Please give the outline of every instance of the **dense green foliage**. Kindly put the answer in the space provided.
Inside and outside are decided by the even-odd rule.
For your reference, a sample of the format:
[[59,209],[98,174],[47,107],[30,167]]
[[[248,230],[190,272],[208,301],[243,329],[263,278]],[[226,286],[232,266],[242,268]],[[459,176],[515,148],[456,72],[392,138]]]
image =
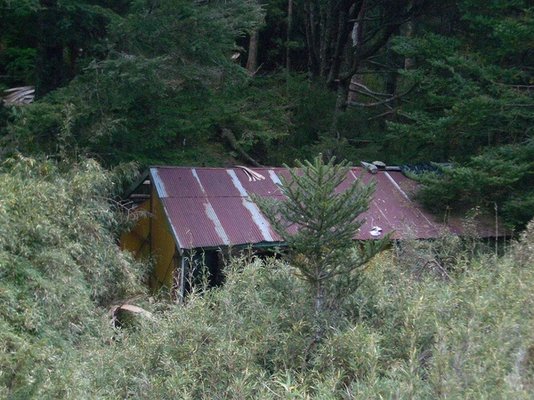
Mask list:
[[[511,226],[522,227],[532,218],[533,124],[533,10],[527,1],[450,0],[437,4],[428,0],[318,2],[313,0],[227,1],[192,2],[188,1],[27,0],[18,2],[0,1],[0,17],[6,22],[0,35],[0,89],[20,85],[36,85],[39,102],[22,109],[0,109],[0,155],[5,157],[17,152],[55,154],[62,148],[76,154],[88,154],[108,166],[133,159],[141,164],[167,164],[221,165],[237,163],[280,164],[313,157],[319,152],[351,161],[382,159],[389,164],[451,162],[458,168],[424,180],[427,189],[421,198],[440,214],[451,208],[481,207],[491,211],[496,207]],[[258,66],[254,71],[246,71],[245,64]]]
[[[106,304],[133,293],[140,294],[136,269],[116,248],[108,231],[117,223],[100,197],[110,178],[93,163],[81,163],[67,172],[54,163],[22,160],[3,165],[2,175],[0,255],[2,279],[0,322],[2,335],[0,393],[7,398],[303,398],[485,398],[529,399],[534,388],[534,292],[533,226],[501,258],[473,253],[453,237],[422,251],[420,243],[405,243],[399,255],[385,254],[363,273],[357,290],[346,292],[342,307],[332,315],[323,339],[309,355],[309,342],[315,333],[310,288],[297,278],[293,267],[277,260],[235,259],[226,271],[226,283],[223,287],[191,294],[186,305],[144,302],[152,312],[151,319],[139,318],[121,328],[112,329]],[[437,255],[442,251],[446,276],[416,259]]]
[[0,168],[0,304],[0,341],[1,345],[0,368],[0,397],[28,398],[68,377],[50,376],[54,368],[68,360],[75,350],[91,340],[109,338],[113,334],[104,314],[110,303],[144,291],[141,281],[143,271],[117,248],[113,235],[118,223],[105,195],[113,190],[112,175],[103,171],[94,161],[85,161],[75,165],[60,165],[51,161],[38,162],[32,158],[5,161]]
[[528,7],[528,2],[487,2],[468,0],[459,2],[458,31],[449,36],[430,32],[411,40],[397,39],[395,47],[400,53],[417,59],[417,68],[404,74],[420,81],[417,98],[402,108],[402,118],[390,124],[390,138],[414,161],[454,161],[459,164],[457,168],[443,170],[443,175],[426,178],[428,188],[421,197],[436,209],[463,206],[480,206],[493,209],[495,205],[511,224],[519,228],[534,217],[532,205],[534,201],[534,139],[532,128],[534,122],[533,81],[532,69],[534,62],[532,47],[534,40],[534,22],[533,9]]
[[[15,118],[17,122],[7,129],[5,143],[14,149],[49,154],[56,152],[58,141],[64,141],[76,151],[90,154],[108,164],[134,159],[143,164],[163,162],[216,163],[217,158],[223,151],[217,143],[221,128],[233,129],[251,143],[257,141],[256,135],[269,137],[274,125],[278,127],[273,137],[284,133],[285,125],[270,116],[266,121],[261,97],[253,104],[245,94],[250,88],[245,75],[237,65],[231,62],[230,56],[236,51],[235,38],[258,21],[261,14],[254,2],[214,2],[209,5],[195,5],[188,1],[174,1],[142,5],[133,3],[121,18],[116,15],[110,22],[105,43],[108,49],[104,57],[95,58],[84,66],[84,73],[79,75],[67,86],[47,96],[43,101],[25,109]],[[198,149],[201,145],[214,149],[202,158]],[[228,115],[234,115],[236,109],[241,111],[241,117],[229,119]]]
[[353,239],[364,221],[360,217],[368,208],[374,189],[374,184],[365,185],[359,180],[355,181],[341,193],[335,192],[346,180],[351,171],[351,164],[345,161],[336,164],[335,157],[326,162],[320,154],[313,161],[297,162],[297,169],[288,168],[289,178],[281,177],[280,193],[284,196],[283,200],[256,196],[254,199],[288,249],[288,259],[298,272],[298,276],[307,283],[314,293],[314,306],[317,319],[318,341],[324,329],[323,312],[327,304],[332,308],[339,307],[346,295],[343,290],[353,291],[357,288],[361,273],[375,255],[385,248],[389,241],[388,237],[378,240],[368,241],[360,246],[355,246]]
[[[316,239],[299,242],[300,250],[283,260],[234,259],[225,270],[226,285],[210,291],[197,288],[182,306],[145,291],[144,279],[151,265],[135,261],[118,249],[117,238],[124,224],[113,197],[123,186],[114,168],[134,159],[142,169],[150,164],[219,165],[253,163],[278,165],[323,154],[353,161],[381,159],[389,164],[448,162],[449,166],[421,177],[424,188],[419,198],[438,214],[476,206],[504,217],[511,226],[522,228],[534,215],[534,52],[534,10],[527,0],[366,1],[270,0],[0,0],[0,91],[25,84],[36,87],[36,102],[25,106],[0,106],[0,398],[43,398],[322,398],[469,398],[528,399],[534,391],[534,226],[530,222],[520,242],[504,248],[500,257],[479,253],[476,243],[448,237],[433,243],[406,243],[360,270],[329,283],[329,306],[321,310],[324,325],[317,340],[316,288],[297,277],[311,266],[320,271],[349,271],[357,262],[347,251],[350,226],[338,238],[321,228]],[[285,217],[311,223],[318,213],[334,209],[333,227],[346,216],[330,196],[327,181],[316,190],[323,198],[310,210],[289,210]],[[149,309],[151,318],[135,317],[116,328],[111,324],[110,307],[126,300]],[[305,188],[296,198],[314,193]]]

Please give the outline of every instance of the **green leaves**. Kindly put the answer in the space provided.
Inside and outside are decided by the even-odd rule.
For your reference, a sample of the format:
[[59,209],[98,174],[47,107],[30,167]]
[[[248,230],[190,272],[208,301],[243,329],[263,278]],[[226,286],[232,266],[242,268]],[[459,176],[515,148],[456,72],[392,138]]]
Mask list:
[[126,255],[121,253],[112,234],[117,222],[106,198],[113,188],[113,174],[104,172],[97,163],[91,160],[81,160],[76,164],[61,164],[52,161],[18,157],[4,162],[0,166],[0,304],[0,369],[6,372],[0,375],[0,392],[3,397],[26,398],[33,392],[49,385],[50,376],[66,358],[71,357],[76,347],[98,338],[111,337],[112,333],[109,325],[104,325],[101,320],[110,302],[144,292],[144,288],[140,285],[141,268]]
[[521,228],[528,221],[534,217],[534,211],[530,206],[534,193],[534,150],[533,141],[529,141],[521,145],[510,145],[488,150],[473,158],[463,166],[457,166],[453,168],[442,168],[440,175],[427,175],[420,178],[424,186],[418,195],[424,204],[438,212],[448,208],[460,209],[477,206],[481,206],[493,212],[496,203],[499,208],[499,212],[512,227]]
[[[343,183],[352,172],[350,164],[345,161],[336,164],[333,158],[325,163],[320,155],[312,161],[297,162],[297,169],[288,169],[289,177],[281,179],[280,191],[284,198],[277,201],[256,197],[254,198],[276,231],[287,245],[290,262],[298,270],[298,274],[315,292],[315,309],[318,316],[323,312],[324,296],[329,295],[332,302],[342,302],[342,296],[330,297],[343,286],[348,291],[355,289],[363,266],[386,245],[388,238],[360,247],[355,244],[353,239],[363,221],[358,218],[366,210],[374,189],[374,185],[363,185],[360,180],[347,186]],[[336,284],[339,280],[343,281],[343,285]],[[329,288],[328,293],[324,293],[325,287]]]
[[[423,180],[427,186],[420,197],[435,209],[484,206],[492,210],[496,202],[501,210],[509,209],[507,204],[514,197],[514,213],[504,213],[510,223],[516,226],[524,226],[534,214],[526,209],[517,214],[518,198],[531,196],[532,178],[532,148],[534,116],[534,99],[532,89],[532,59],[525,47],[534,39],[532,26],[534,19],[527,3],[522,1],[512,2],[465,0],[458,2],[461,19],[458,23],[458,31],[448,36],[428,34],[416,39],[399,39],[395,45],[396,50],[417,60],[417,70],[407,71],[420,79],[419,93],[402,107],[401,118],[389,124],[389,137],[394,145],[410,163],[427,161],[456,162],[456,168],[443,171],[442,175]],[[512,37],[520,38],[516,44]]]
[[[8,129],[9,135],[3,139],[10,147],[23,152],[40,152],[49,155],[57,152],[62,127],[68,124],[70,133],[65,144],[67,148],[100,158],[107,166],[134,159],[144,166],[151,163],[220,163],[222,148],[219,130],[226,127],[233,129],[246,148],[269,142],[286,131],[285,113],[280,109],[279,92],[274,90],[257,95],[258,88],[251,89],[244,69],[231,60],[231,55],[237,51],[236,40],[261,21],[263,12],[255,0],[195,2],[183,0],[144,2],[126,5],[98,2],[99,7],[81,0],[70,0],[45,9],[61,20],[61,26],[46,20],[55,30],[70,32],[67,39],[61,34],[54,35],[54,50],[62,65],[68,61],[82,67],[76,77],[64,88],[56,90],[36,104],[27,107]],[[58,79],[66,76],[47,60]],[[89,46],[95,43],[102,47],[98,55]],[[77,25],[72,22],[84,16],[84,22]],[[89,32],[85,31],[94,23],[99,25]],[[81,48],[83,55],[74,54]],[[40,70],[47,78],[53,77]]]

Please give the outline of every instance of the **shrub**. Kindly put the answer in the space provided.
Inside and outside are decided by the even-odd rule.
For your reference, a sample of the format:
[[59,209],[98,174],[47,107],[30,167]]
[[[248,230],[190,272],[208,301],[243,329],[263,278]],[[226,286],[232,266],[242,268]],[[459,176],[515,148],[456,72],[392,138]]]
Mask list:
[[138,266],[119,250],[110,231],[116,221],[105,196],[112,186],[111,175],[103,171],[94,161],[88,160],[72,165],[61,165],[52,161],[19,158],[4,162],[0,168],[0,303],[0,353],[0,398],[4,395],[25,398],[38,392],[39,388],[51,384],[50,377],[55,365],[84,342],[96,337],[111,336],[111,330],[103,324],[106,307],[114,300],[142,291]]
[[529,399],[534,389],[534,259],[532,255],[533,222],[521,240],[499,259],[493,255],[457,256],[463,267],[444,280],[432,274],[414,275],[411,265],[398,265],[390,253],[381,253],[361,275],[359,289],[346,292],[337,317],[325,328],[323,339],[310,356],[305,353],[315,332],[313,309],[306,283],[296,277],[294,267],[279,260],[235,259],[227,269],[226,285],[201,294],[193,293],[185,305],[158,302],[150,306],[154,319],[139,320],[134,326],[112,330],[102,305],[138,290],[135,270],[129,260],[118,251],[109,230],[115,219],[101,195],[110,178],[91,162],[79,164],[64,172],[57,163],[23,160],[3,165],[0,177],[0,301],[0,396],[14,398],[135,398],[232,399],[255,398],[331,399],[406,398],[480,398]]

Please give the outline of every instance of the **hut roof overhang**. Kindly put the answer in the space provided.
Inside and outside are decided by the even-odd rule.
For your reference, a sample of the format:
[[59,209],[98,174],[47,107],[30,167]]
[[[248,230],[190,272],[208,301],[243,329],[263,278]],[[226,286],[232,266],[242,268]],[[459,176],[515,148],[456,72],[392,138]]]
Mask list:
[[[153,166],[139,182],[147,184],[149,180],[162,204],[173,237],[180,252],[192,249],[211,249],[242,246],[265,247],[281,245],[282,241],[258,207],[251,199],[251,195],[283,198],[279,186],[281,176],[289,176],[285,168],[255,168],[248,170],[260,175],[265,179],[251,179],[250,173],[241,167],[223,168]],[[390,233],[392,239],[433,239],[447,233],[462,235],[464,230],[463,219],[450,215],[445,222],[439,220],[411,199],[417,188],[417,183],[398,171],[381,170],[372,175],[363,168],[354,167],[337,190],[342,190],[358,179],[368,182],[374,179],[376,188],[368,210],[361,216],[365,221],[355,235],[354,240],[373,240]],[[478,237],[492,237],[499,236],[491,222],[480,220],[476,224]],[[136,194],[134,190],[129,193],[130,198]]]

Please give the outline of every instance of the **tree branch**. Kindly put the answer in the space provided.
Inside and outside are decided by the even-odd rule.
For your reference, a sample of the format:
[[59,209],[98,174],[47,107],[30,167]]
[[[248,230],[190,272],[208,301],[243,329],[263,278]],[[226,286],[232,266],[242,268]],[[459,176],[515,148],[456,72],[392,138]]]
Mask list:
[[351,89],[349,86],[349,91],[353,92],[357,92],[363,94],[368,94],[369,96],[374,95],[372,96],[377,96],[388,97],[392,95],[390,93],[386,93],[376,92],[370,89],[366,86],[361,83],[351,80],[351,85],[357,86],[363,89],[364,89],[364,91],[360,91],[356,89]]
[[232,148],[239,153],[242,157],[253,165],[257,167],[262,167],[262,165],[250,156],[242,147],[238,142],[234,134],[231,130],[226,128],[221,128],[221,134],[223,138],[227,139],[227,140]]
[[411,92],[415,87],[415,85],[408,90],[403,93],[396,95],[384,100],[372,103],[363,103],[352,101],[348,102],[348,105],[352,106],[367,107],[375,107],[381,105],[385,105],[402,97],[405,96]]

